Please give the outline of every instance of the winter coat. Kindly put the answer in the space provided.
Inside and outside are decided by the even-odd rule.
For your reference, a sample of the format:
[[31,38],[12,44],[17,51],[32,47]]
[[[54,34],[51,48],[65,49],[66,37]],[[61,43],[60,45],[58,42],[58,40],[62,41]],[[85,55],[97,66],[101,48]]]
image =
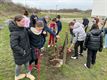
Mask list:
[[86,37],[84,45],[86,45],[84,46],[90,50],[96,50],[94,51],[101,50],[103,47],[103,40],[102,31],[98,29],[93,29],[92,31],[88,32]]
[[29,28],[30,26],[30,19],[26,16],[24,16],[25,22],[23,23],[25,23],[24,27]]
[[78,41],[84,41],[86,36],[86,35],[85,31],[83,27],[84,27],[81,23],[77,22],[76,22],[73,27],[73,32],[74,36],[73,43],[76,43]]
[[104,34],[107,34],[107,28],[104,28]]
[[61,21],[58,20],[57,22],[56,20],[57,26],[58,29],[56,30],[58,30],[57,33],[58,34],[62,29],[62,25]]
[[40,48],[39,49],[43,47],[44,37],[43,39],[43,34],[42,33],[38,34],[35,32],[34,33],[35,28],[31,27],[28,31],[30,41],[30,45],[36,48]]
[[30,56],[31,52],[30,47],[29,38],[27,32],[27,30],[23,27],[18,27],[14,21],[12,21],[9,23],[10,37],[10,45],[13,52],[14,59],[16,64],[19,65],[25,64],[26,63],[30,61],[31,57]]
[[36,60],[37,56],[36,54],[35,56],[35,50],[37,49],[41,49],[44,45],[44,38],[42,33],[38,34],[34,31],[36,29],[32,27],[28,30],[28,32],[30,41],[31,49],[31,54],[32,60]]

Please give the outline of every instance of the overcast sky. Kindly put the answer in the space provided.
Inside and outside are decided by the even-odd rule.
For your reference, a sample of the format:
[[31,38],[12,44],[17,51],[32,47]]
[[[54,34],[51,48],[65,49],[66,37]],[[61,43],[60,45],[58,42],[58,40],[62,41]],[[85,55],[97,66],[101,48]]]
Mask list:
[[92,6],[93,0],[11,0],[15,3],[20,3],[24,5],[28,5],[30,7],[34,7],[44,9],[56,9],[56,5],[57,5],[57,9],[61,9],[66,8],[67,9],[74,8],[78,8],[83,10],[92,9]]

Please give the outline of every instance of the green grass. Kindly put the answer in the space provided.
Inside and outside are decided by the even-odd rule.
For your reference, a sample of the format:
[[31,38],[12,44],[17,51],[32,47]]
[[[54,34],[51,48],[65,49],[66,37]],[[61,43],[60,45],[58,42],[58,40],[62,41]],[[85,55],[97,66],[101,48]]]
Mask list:
[[[104,49],[102,53],[98,53],[97,56],[97,60],[96,65],[92,66],[92,68],[90,69],[86,69],[83,65],[86,61],[86,52],[84,52],[84,57],[79,57],[79,59],[78,60],[74,60],[70,59],[67,61],[67,64],[62,66],[61,68],[57,69],[52,67],[47,63],[49,55],[47,58],[48,53],[49,54],[52,54],[52,49],[47,49],[46,54],[43,58],[42,60],[41,69],[41,74],[40,78],[42,78],[39,80],[107,80],[107,49]],[[5,26],[3,30],[0,31],[0,80],[14,80],[14,79],[15,71],[14,73],[15,66],[12,54],[10,47],[9,35],[9,31],[7,26]],[[63,22],[63,29],[61,33],[60,34],[61,39],[59,39],[58,44],[58,45],[62,45],[63,42],[65,37],[65,32],[67,31],[68,33],[68,24]],[[35,76],[36,78],[37,76],[37,74],[35,70],[34,69],[33,73]],[[47,47],[47,42],[45,46]],[[25,80],[29,80],[27,79],[22,79]],[[1,20],[0,24],[2,22]],[[47,39],[48,41],[48,38]],[[70,43],[70,40],[69,41]]]

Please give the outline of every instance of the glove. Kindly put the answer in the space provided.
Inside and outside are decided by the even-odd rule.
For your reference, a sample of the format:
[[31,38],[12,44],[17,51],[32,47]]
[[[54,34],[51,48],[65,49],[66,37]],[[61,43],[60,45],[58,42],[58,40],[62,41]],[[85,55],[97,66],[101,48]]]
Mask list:
[[101,49],[100,47],[99,52],[102,52],[102,48]]

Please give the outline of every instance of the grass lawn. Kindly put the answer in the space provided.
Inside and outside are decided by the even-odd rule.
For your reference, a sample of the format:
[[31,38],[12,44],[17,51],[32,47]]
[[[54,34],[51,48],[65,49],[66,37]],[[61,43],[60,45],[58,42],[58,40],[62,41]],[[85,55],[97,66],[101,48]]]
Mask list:
[[[44,55],[42,59],[41,70],[41,74],[40,78],[42,78],[39,80],[107,80],[107,49],[104,49],[102,53],[98,53],[97,56],[97,60],[96,65],[92,66],[92,68],[90,69],[86,69],[83,65],[86,61],[86,52],[84,52],[84,57],[79,57],[79,59],[78,60],[74,60],[70,59],[67,61],[67,64],[62,66],[61,68],[57,69],[50,66],[47,61],[48,59],[47,55],[49,54],[52,54],[52,50],[54,49],[47,49],[46,54],[46,55]],[[14,74],[15,72],[14,73],[15,66],[12,54],[9,43],[9,33],[8,28],[6,25],[0,32],[0,80],[14,80]],[[68,24],[64,22],[63,25],[63,29],[61,33],[60,34],[61,39],[59,40],[58,44],[60,45],[62,44],[65,37],[65,32],[68,31]],[[34,69],[33,73],[35,76],[36,78],[37,76],[37,74],[35,70]],[[22,79],[25,80],[29,80],[27,79]],[[45,46],[47,47],[47,43]],[[70,40],[69,41],[70,43]]]

